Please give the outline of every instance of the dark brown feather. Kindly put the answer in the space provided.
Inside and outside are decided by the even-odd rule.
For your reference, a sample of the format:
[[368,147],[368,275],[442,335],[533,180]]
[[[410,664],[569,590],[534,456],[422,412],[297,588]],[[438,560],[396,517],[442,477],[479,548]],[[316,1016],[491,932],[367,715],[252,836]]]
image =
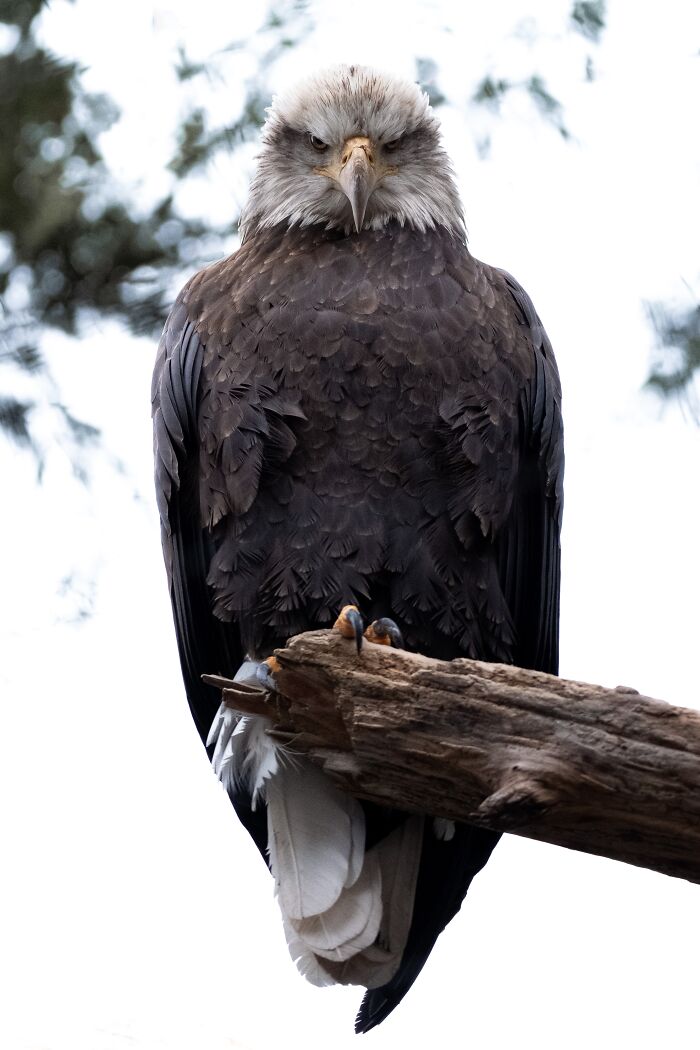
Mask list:
[[197,398],[190,389],[186,422],[191,437],[193,409],[198,419],[200,518],[216,553],[207,573],[217,618],[229,622],[234,650],[262,656],[291,632],[328,625],[343,604],[371,600],[377,590],[388,596],[387,614],[398,618],[410,646],[422,651],[512,661],[554,669],[561,450],[558,382],[551,349],[529,300],[512,278],[471,258],[464,245],[446,232],[419,233],[398,228],[348,237],[314,228],[302,231],[277,229],[256,236],[233,256],[195,275],[181,295],[168,326],[156,383],[156,437],[163,493],[178,482],[171,457],[184,454],[182,367],[172,368],[183,347],[183,325],[193,326],[201,345],[202,380]]

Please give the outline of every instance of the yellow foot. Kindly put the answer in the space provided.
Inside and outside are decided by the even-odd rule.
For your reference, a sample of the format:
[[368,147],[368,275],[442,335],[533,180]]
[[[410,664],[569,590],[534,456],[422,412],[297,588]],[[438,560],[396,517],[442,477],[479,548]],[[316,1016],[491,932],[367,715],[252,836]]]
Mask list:
[[280,670],[280,666],[278,661],[273,655],[262,661],[257,668],[256,675],[257,679],[264,688],[270,691],[275,691],[274,674]]
[[344,638],[354,639],[356,643],[358,654],[362,648],[364,623],[361,615],[356,605],[345,605],[341,611],[339,616],[333,626],[333,629],[338,630]]
[[397,648],[404,648],[404,643],[400,630],[394,621],[388,618],[381,618],[376,620],[368,626],[364,633],[364,637],[369,641],[376,644],[388,645]]

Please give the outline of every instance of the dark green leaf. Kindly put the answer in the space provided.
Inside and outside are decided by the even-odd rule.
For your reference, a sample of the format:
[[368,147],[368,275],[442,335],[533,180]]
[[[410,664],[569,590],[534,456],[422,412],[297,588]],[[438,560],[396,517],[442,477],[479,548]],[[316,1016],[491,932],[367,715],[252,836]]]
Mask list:
[[606,24],[606,0],[576,0],[572,8],[570,19],[574,29],[593,42],[598,43]]
[[494,109],[498,109],[500,102],[507,92],[511,89],[512,85],[506,79],[495,79],[487,74],[479,83],[472,97],[472,101],[479,104],[486,104],[493,107]]
[[568,139],[570,135],[563,121],[563,108],[561,104],[548,90],[543,79],[538,75],[534,75],[526,82],[526,89],[543,116],[553,124],[564,139]]
[[32,443],[28,418],[32,408],[32,403],[22,402],[12,397],[0,396],[0,429],[20,445],[31,448]]
[[646,384],[662,395],[682,394],[689,391],[692,380],[700,368],[700,305],[682,310],[671,309],[661,304],[648,304],[648,311],[657,336],[657,356]]
[[416,58],[416,78],[423,90],[427,93],[430,104],[433,108],[437,108],[445,103],[445,97],[437,85],[438,68],[436,63],[433,59],[422,57]]

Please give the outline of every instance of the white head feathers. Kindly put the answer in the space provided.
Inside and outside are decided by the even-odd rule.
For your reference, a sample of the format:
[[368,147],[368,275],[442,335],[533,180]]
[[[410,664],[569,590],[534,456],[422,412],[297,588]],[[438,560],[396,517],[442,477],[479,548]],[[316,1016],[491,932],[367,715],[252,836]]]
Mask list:
[[439,123],[425,95],[416,84],[360,66],[338,66],[309,78],[272,102],[262,134],[262,151],[240,224],[244,239],[258,229],[280,224],[304,226],[317,224],[350,232],[354,228],[353,211],[341,173],[353,147],[366,164],[370,186],[362,221],[363,228],[379,229],[392,220],[422,230],[441,225],[463,236],[463,216],[450,161],[441,145]]

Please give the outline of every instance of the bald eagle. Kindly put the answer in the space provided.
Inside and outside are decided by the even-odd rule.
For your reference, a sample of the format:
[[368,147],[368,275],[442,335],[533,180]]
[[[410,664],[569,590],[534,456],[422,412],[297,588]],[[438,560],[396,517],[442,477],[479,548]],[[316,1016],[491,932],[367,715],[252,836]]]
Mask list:
[[455,178],[428,100],[416,85],[358,66],[342,66],[313,77],[273,102],[262,135],[261,153],[241,222],[241,248],[191,277],[171,310],[159,348],[153,386],[156,480],[165,558],[183,675],[194,722],[238,815],[272,871],[290,951],[301,972],[314,984],[359,984],[366,988],[355,1029],[364,1033],[383,1020],[407,992],[497,841],[496,832],[372,807],[342,794],[309,762],[274,745],[265,722],[219,706],[218,694],[200,681],[203,673],[233,674],[250,685],[270,685],[265,659],[297,632],[331,626],[343,605],[384,625],[384,638],[438,658],[473,657],[557,673],[562,455],[559,380],[551,346],[529,297],[511,276],[471,257]]

